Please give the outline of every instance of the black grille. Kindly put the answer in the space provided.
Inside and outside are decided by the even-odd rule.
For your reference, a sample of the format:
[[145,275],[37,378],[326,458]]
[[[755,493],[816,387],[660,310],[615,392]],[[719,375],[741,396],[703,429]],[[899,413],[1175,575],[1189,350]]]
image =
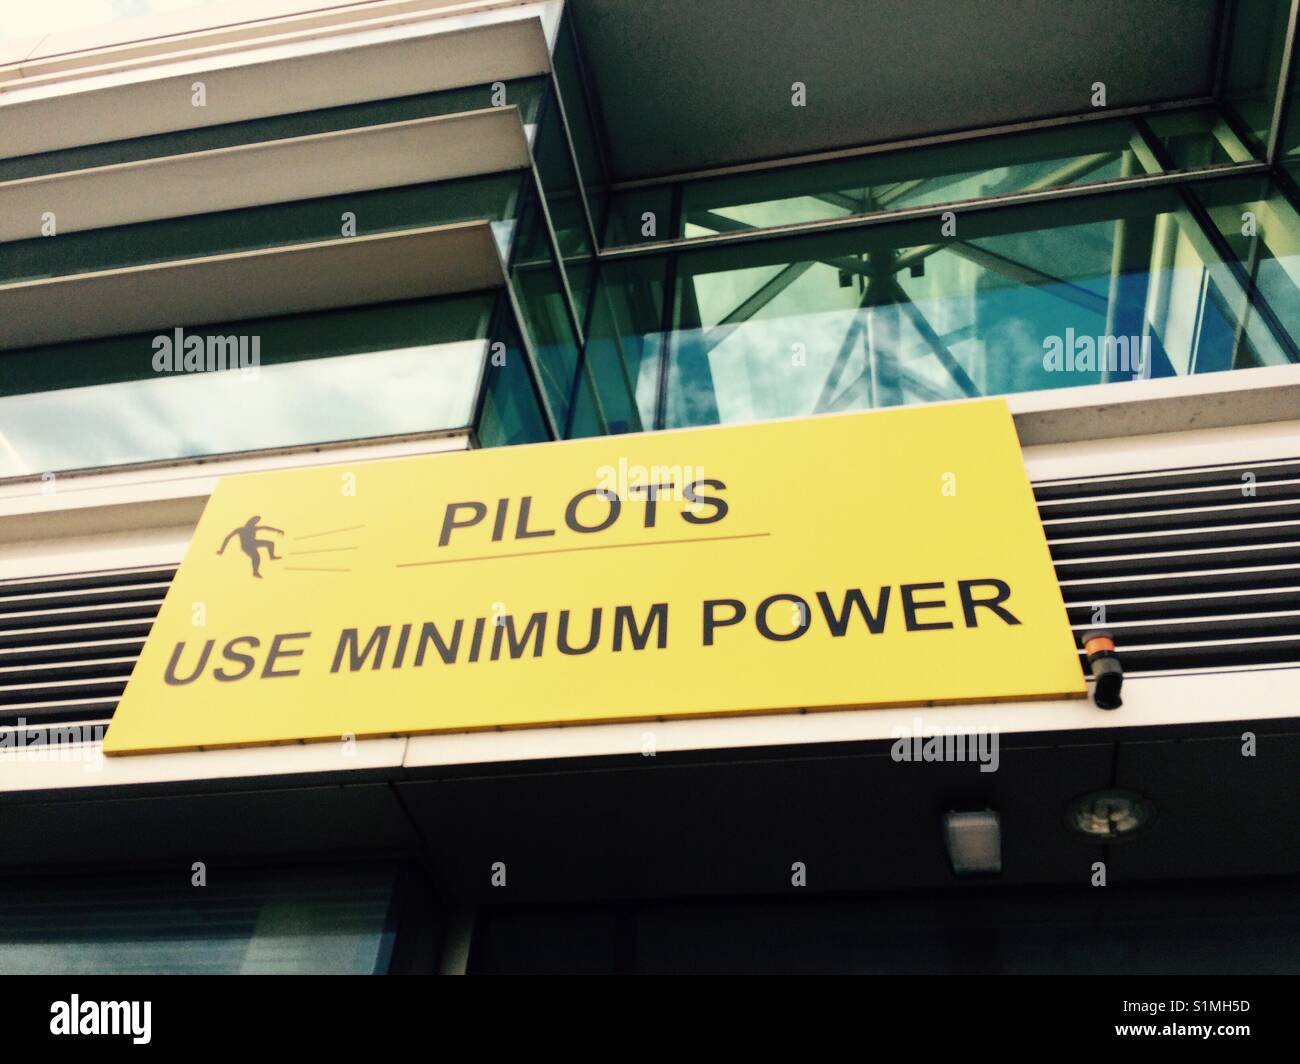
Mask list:
[[175,571],[173,566],[77,574],[0,582],[0,720],[9,723],[21,717],[33,724],[103,719],[112,715]]
[[1078,632],[1103,624],[1114,636],[1126,672],[1170,671],[1300,662],[1300,458],[1037,483],[1034,490],[1073,628]]

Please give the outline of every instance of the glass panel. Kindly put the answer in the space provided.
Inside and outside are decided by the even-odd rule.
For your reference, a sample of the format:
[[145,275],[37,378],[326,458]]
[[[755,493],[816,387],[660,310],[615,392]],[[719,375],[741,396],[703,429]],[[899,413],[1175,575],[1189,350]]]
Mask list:
[[598,123],[589,97],[585,89],[581,55],[575,41],[571,8],[567,4],[554,49],[553,62],[554,72],[585,193],[594,231],[599,233],[603,224],[607,201],[606,188],[607,179],[599,145],[601,141],[597,133]]
[[546,220],[535,186],[530,182],[520,214],[519,230],[511,272],[512,285],[519,304],[522,326],[531,342],[536,357],[544,391],[557,426],[562,430],[567,421],[574,379],[578,366],[578,341],[561,271],[556,264]]
[[1290,0],[1249,0],[1232,5],[1232,20],[1223,94],[1226,108],[1241,131],[1244,138],[1258,157],[1263,158],[1269,137],[1288,19]]
[[611,196],[603,246],[608,247],[624,246],[669,239],[675,235],[672,213],[672,186],[656,185],[621,191]]
[[[482,109],[493,105],[494,92],[490,84],[343,106],[168,133],[0,160],[0,181],[245,144]],[[541,77],[506,82],[506,100],[519,108],[524,126],[535,124],[540,104],[550,85],[549,79]]]
[[1168,167],[1172,169],[1187,169],[1252,161],[1254,157],[1248,144],[1239,138],[1230,125],[1217,111],[1207,109],[1148,115],[1139,121],[1145,121],[1165,153]]
[[592,272],[593,252],[586,210],[557,99],[553,96],[547,101],[534,146],[534,159],[561,258],[579,318],[585,320]]
[[480,447],[492,447],[545,441],[551,438],[542,414],[538,395],[508,299],[504,295],[499,298],[494,324],[490,333],[487,375],[482,408],[475,426],[475,437]]
[[[1137,137],[1136,127],[1125,119],[1082,123],[1063,129],[1004,135],[917,149],[876,154],[684,183],[682,231],[663,235],[692,237],[825,220],[878,211],[911,208],[1005,194],[1095,182],[1156,169]],[[662,190],[634,189],[617,194],[613,213],[622,227],[618,234],[638,244],[643,212],[664,210]]]
[[508,241],[524,177],[522,173],[508,173],[387,189],[366,191],[312,200],[278,204],[59,235],[56,240],[42,237],[0,244],[0,283],[116,268],[145,263],[341,238],[343,212],[355,214],[358,234],[367,235],[403,229],[485,219],[492,222],[500,237]]
[[741,421],[1136,379],[1286,362],[1288,355],[1256,315],[1248,314],[1244,291],[1175,190],[1159,189],[1118,197],[1094,197],[1069,204],[1067,225],[1057,204],[962,215],[955,238],[942,237],[937,219],[814,237],[802,236],[678,254],[677,328],[672,341],[667,426]]
[[0,909],[7,915],[0,929],[0,973],[85,975],[184,974],[382,974],[389,969],[393,934],[387,923],[395,875],[393,869],[364,867],[345,869],[294,869],[240,873],[200,889],[154,880],[83,881],[8,885],[0,893]]
[[[599,345],[589,344],[584,358],[583,371],[584,387],[591,389],[595,403],[599,406],[603,434],[614,435],[641,430],[642,420],[635,399],[633,380],[627,374],[625,364],[615,356],[602,353]],[[571,435],[579,435],[575,428]]]
[[1292,68],[1284,105],[1280,143],[1279,158],[1293,166],[1300,163],[1300,61],[1293,60]]
[[578,376],[573,401],[571,420],[567,435],[571,438],[584,438],[608,434],[605,417],[586,365]]
[[486,293],[189,329],[152,336],[147,334],[0,353],[0,476],[32,475],[44,472],[468,427],[484,358],[486,327],[494,296]]
[[603,263],[595,299],[585,354],[600,389],[611,432],[644,430],[655,427],[663,339],[662,326],[667,256]]
[[1212,200],[1206,190],[1201,193],[1211,217],[1295,347],[1300,345],[1300,213],[1276,185],[1268,181],[1256,179],[1221,183],[1215,187]]

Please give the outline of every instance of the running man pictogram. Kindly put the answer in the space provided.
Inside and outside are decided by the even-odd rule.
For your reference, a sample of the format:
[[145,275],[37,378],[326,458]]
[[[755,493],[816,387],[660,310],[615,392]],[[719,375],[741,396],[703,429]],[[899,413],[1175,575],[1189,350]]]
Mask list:
[[234,537],[238,537],[241,549],[251,560],[253,577],[261,578],[259,548],[266,548],[268,552],[268,560],[281,560],[281,556],[275,553],[273,541],[255,538],[259,531],[271,532],[282,535],[286,533],[282,530],[271,526],[259,525],[260,515],[253,515],[247,521],[230,532],[216,554],[221,555]]

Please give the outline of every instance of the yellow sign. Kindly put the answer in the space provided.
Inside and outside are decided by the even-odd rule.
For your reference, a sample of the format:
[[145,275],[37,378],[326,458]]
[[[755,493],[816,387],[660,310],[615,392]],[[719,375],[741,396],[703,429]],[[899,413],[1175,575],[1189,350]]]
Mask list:
[[1085,685],[1009,412],[1001,400],[618,437],[223,478],[208,504],[105,739],[112,754],[536,725],[850,707],[1082,696]]

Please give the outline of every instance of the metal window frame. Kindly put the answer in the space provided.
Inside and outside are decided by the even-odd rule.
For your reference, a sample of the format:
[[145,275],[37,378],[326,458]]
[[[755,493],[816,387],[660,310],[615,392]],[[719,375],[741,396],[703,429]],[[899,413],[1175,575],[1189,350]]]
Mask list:
[[[1283,62],[1279,77],[1269,154],[1266,159],[1249,158],[1225,164],[1175,169],[1145,120],[1153,115],[1208,107],[1221,117],[1229,135],[1241,136],[1217,98],[1196,98],[1081,115],[1065,116],[803,156],[609,185],[609,193],[645,187],[668,188],[673,202],[670,238],[644,243],[608,247],[597,245],[597,264],[661,256],[665,258],[665,301],[654,428],[665,428],[673,326],[677,316],[678,255],[777,239],[853,230],[936,217],[947,211],[978,212],[1053,202],[1065,204],[1095,197],[1171,186],[1187,195],[1190,184],[1253,177],[1272,177],[1291,196],[1298,187],[1281,166],[1277,153],[1288,88],[1295,61],[1295,46],[1300,0],[1292,0]],[[768,227],[743,227],[702,237],[681,236],[681,203],[684,186],[691,180],[777,170],[824,161],[864,157],[916,148],[971,142],[989,138],[1121,117],[1133,119],[1138,147],[1157,161],[1158,171],[1052,188],[1032,188],[1013,193],[893,210],[883,209],[835,218]],[[1193,211],[1194,222],[1242,287],[1251,310],[1258,311],[1272,337],[1293,361],[1300,361],[1300,349],[1256,290],[1251,274],[1238,263],[1204,211]],[[1221,73],[1216,78],[1216,92],[1220,89]]]

